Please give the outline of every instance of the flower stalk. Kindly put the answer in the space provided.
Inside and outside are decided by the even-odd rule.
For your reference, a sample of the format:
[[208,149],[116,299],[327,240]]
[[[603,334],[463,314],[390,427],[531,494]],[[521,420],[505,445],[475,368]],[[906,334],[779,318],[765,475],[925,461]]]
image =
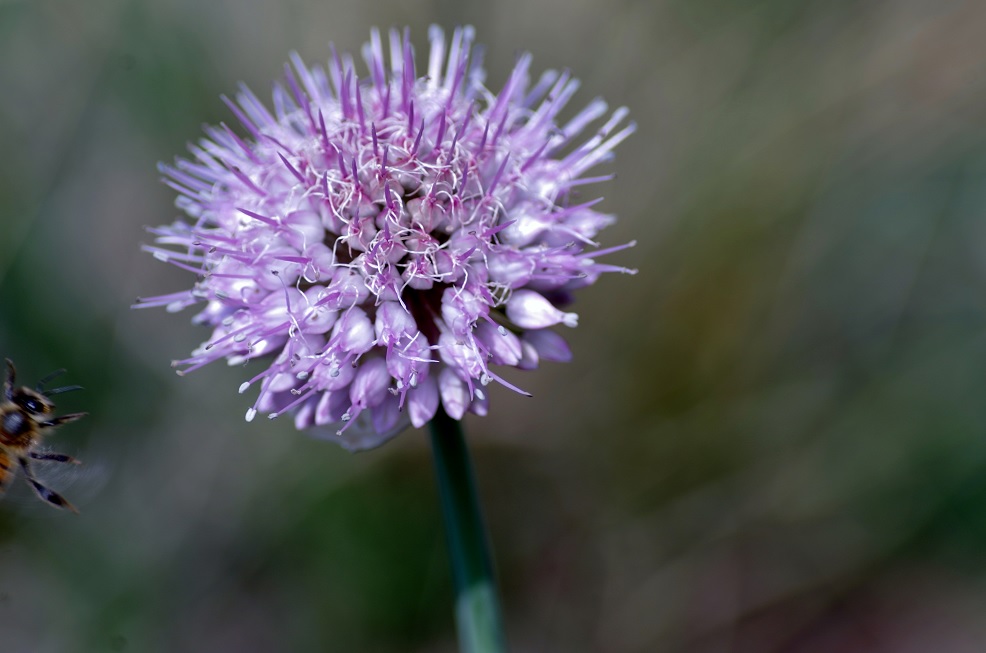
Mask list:
[[459,422],[439,409],[430,424],[434,462],[442,509],[444,526],[452,567],[456,596],[455,613],[460,649],[464,653],[500,653],[506,651],[498,595],[494,581],[489,542],[478,497],[469,453]]

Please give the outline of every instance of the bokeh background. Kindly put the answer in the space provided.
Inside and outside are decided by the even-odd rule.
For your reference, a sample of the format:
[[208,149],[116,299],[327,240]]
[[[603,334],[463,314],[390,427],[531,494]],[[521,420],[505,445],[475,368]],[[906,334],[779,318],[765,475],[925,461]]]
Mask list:
[[233,120],[217,97],[244,81],[263,96],[292,49],[311,62],[328,58],[328,42],[355,52],[373,27],[410,26],[421,54],[428,24],[473,23],[487,49],[488,83],[498,89],[519,51],[532,51],[535,69],[569,67],[584,81],[568,115],[598,95],[631,109],[639,131],[619,148],[603,206],[622,220],[602,235],[605,243],[640,242],[611,261],[641,269],[637,277],[608,276],[579,296],[580,327],[570,334],[576,360],[515,378],[536,395],[532,401],[494,387],[492,415],[467,422],[496,553],[509,637],[515,652],[980,652],[986,649],[986,141],[986,4],[976,2],[632,0],[389,1],[2,0],[0,12],[0,353],[14,358],[25,381],[62,366],[87,390],[59,397],[61,408],[92,415],[59,431],[49,444],[86,461],[79,470],[44,469],[43,477],[82,508],[78,517],[48,509],[19,483],[0,504],[0,649],[3,653],[273,651],[447,652],[455,650],[450,581],[426,436],[413,430],[380,450],[355,455],[295,432],[289,421],[244,423],[243,371],[216,365],[178,379],[168,365],[208,336],[181,315],[128,309],[135,297],[187,288],[192,278],[139,252],[145,226],[170,222],[178,213],[154,166],[181,154],[203,124]]

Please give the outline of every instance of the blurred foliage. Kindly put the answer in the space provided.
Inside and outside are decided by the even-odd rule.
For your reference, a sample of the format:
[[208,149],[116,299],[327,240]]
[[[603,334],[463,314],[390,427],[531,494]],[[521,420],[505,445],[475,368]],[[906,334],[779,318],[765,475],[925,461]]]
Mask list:
[[537,395],[533,401],[494,389],[491,415],[467,423],[492,532],[513,651],[639,652],[981,651],[985,648],[986,526],[986,258],[986,50],[981,37],[986,10],[976,3],[585,0],[566,10],[547,2],[460,3],[250,2],[16,0],[0,4],[0,298],[0,354],[12,357],[28,382],[62,366],[87,390],[58,398],[60,408],[91,415],[59,431],[49,444],[84,460],[79,470],[42,469],[44,478],[83,509],[79,518],[50,511],[19,482],[0,505],[0,650],[21,653],[76,651],[454,651],[451,590],[426,439],[412,431],[378,451],[354,456],[295,432],[288,421],[245,424],[240,369],[207,368],[179,380],[168,367],[206,336],[182,315],[128,310],[135,296],[185,288],[190,278],[139,252],[144,227],[174,219],[171,192],[158,183],[155,163],[181,154],[203,124],[232,120],[219,98],[242,80],[263,96],[292,48],[311,62],[327,58],[327,40],[354,51],[372,26],[411,23],[421,53],[427,24],[471,20],[486,47],[490,87],[501,85],[518,49],[532,51],[536,68],[567,66],[584,82],[571,111],[597,94],[630,107],[640,130],[617,151],[616,179],[599,187],[620,222],[603,236],[607,244],[638,241],[618,262],[641,269],[637,277],[605,278],[579,296],[580,327],[570,333],[575,362],[509,378]]

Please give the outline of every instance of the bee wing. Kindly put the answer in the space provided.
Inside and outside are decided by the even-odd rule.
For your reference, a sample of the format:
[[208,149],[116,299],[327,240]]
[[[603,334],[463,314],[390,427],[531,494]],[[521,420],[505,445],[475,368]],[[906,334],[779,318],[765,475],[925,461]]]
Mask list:
[[[36,479],[46,487],[62,496],[85,512],[86,507],[99,493],[109,479],[109,467],[106,460],[90,452],[83,452],[81,464],[73,458],[65,456],[69,460],[59,461],[62,455],[44,447],[36,452],[40,457],[31,456],[30,465]],[[0,491],[0,510],[10,510],[23,516],[46,518],[57,518],[59,512],[38,499],[36,494],[24,479],[14,482],[14,475],[17,470],[17,458],[10,458],[6,460],[9,470],[5,478],[0,468],[0,489],[8,489],[6,496]],[[6,461],[0,458],[0,467]],[[0,449],[0,456],[5,454]]]

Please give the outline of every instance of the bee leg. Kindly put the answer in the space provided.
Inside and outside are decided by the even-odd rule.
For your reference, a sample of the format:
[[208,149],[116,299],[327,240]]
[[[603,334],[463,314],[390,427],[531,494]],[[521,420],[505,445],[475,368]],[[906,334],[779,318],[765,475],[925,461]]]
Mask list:
[[24,457],[19,457],[19,462],[27,480],[36,493],[41,499],[58,508],[70,510],[72,512],[78,514],[78,510],[70,503],[60,495],[46,487],[34,478],[33,474],[30,469],[28,458]]
[[30,452],[29,457],[35,460],[50,461],[62,463],[81,464],[81,461],[65,454],[57,453],[46,453]]
[[5,360],[7,368],[7,375],[6,380],[3,386],[3,390],[4,398],[8,400],[8,401],[13,399],[13,390],[15,383],[15,368],[13,363],[9,358]]
[[84,412],[74,413],[58,417],[39,423],[39,426],[43,428],[51,428],[77,420],[88,415]]
[[66,368],[61,368],[50,373],[37,382],[35,389],[39,392],[43,393],[46,385],[54,379],[66,372]]

